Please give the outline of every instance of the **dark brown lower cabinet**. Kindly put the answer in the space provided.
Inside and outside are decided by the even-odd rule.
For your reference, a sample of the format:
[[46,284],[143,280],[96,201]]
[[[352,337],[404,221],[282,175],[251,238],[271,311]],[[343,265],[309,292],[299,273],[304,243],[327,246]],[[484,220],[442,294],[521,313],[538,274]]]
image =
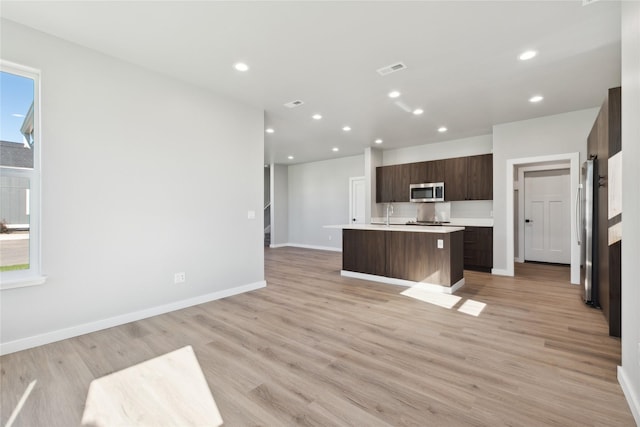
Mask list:
[[493,227],[465,227],[464,236],[464,269],[490,272],[493,266]]
[[386,275],[386,239],[385,232],[380,231],[362,230],[351,230],[345,229],[343,232],[343,270],[376,275]]
[[[423,282],[445,286],[451,286],[463,278],[463,232],[441,233],[365,230],[354,230],[344,229],[343,234],[343,270],[419,282]],[[438,240],[442,240],[442,248],[438,248]]]
[[610,271],[609,279],[610,283],[609,292],[610,305],[609,312],[609,332],[611,336],[621,337],[621,240],[609,246],[609,265]]

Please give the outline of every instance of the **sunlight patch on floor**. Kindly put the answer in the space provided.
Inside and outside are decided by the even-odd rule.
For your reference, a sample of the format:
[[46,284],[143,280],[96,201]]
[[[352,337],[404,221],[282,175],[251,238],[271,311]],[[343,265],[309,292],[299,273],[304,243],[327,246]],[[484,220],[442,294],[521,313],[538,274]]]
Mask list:
[[487,304],[469,299],[468,298],[458,309],[458,311],[467,314],[477,317],[483,311]]
[[5,425],[5,427],[11,427],[19,414],[33,389],[37,382],[37,380],[33,380],[27,387],[26,389]]
[[445,294],[426,290],[415,286],[416,287],[411,287],[401,292],[402,295],[445,308],[450,309],[456,305],[461,298],[461,297],[449,294]]
[[[422,288],[418,285],[410,287],[401,292],[400,294],[414,299],[448,309],[454,308],[462,299],[462,297],[451,294],[445,294]],[[457,311],[466,314],[478,317],[486,307],[485,303],[479,302],[471,299],[464,300]]]
[[210,426],[217,427],[222,425],[223,421],[191,345],[174,351],[92,381],[87,396],[82,422],[83,426],[101,427],[121,425],[150,426],[174,425],[185,426]]

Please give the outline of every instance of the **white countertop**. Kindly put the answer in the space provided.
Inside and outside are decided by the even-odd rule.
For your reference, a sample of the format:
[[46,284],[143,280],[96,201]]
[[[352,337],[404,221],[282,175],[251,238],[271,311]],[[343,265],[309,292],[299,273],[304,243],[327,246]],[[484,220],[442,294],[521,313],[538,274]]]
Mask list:
[[493,218],[450,218],[449,225],[454,226],[462,226],[489,227],[493,227]]
[[[463,227],[467,226],[472,227],[493,227],[494,223],[493,218],[450,218],[449,221],[448,226]],[[414,221],[417,219],[414,217],[391,217],[389,222],[393,225],[405,225],[409,221]],[[370,220],[372,224],[384,224],[385,218],[379,217],[374,217]]]
[[364,230],[389,231],[416,232],[437,233],[450,233],[458,231],[463,231],[465,227],[451,226],[418,226],[414,225],[392,224],[388,226],[383,224],[347,224],[343,225],[327,225],[323,228],[345,229]]

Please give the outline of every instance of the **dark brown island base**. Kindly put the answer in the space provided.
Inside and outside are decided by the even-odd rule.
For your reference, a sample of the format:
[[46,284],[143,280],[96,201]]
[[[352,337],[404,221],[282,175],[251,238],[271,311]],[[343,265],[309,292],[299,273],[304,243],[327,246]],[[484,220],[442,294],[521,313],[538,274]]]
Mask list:
[[343,263],[341,275],[403,286],[418,286],[422,289],[451,294],[464,285],[464,261],[463,244],[464,227],[439,226],[423,227],[396,225],[355,224],[351,225],[330,226],[343,229]]

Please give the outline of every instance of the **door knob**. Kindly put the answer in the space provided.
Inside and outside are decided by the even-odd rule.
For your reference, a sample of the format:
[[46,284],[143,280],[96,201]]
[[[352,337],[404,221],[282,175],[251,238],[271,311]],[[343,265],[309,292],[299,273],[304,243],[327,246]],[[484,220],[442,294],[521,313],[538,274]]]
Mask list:
[[534,221],[527,219],[525,219],[525,223],[531,223]]

